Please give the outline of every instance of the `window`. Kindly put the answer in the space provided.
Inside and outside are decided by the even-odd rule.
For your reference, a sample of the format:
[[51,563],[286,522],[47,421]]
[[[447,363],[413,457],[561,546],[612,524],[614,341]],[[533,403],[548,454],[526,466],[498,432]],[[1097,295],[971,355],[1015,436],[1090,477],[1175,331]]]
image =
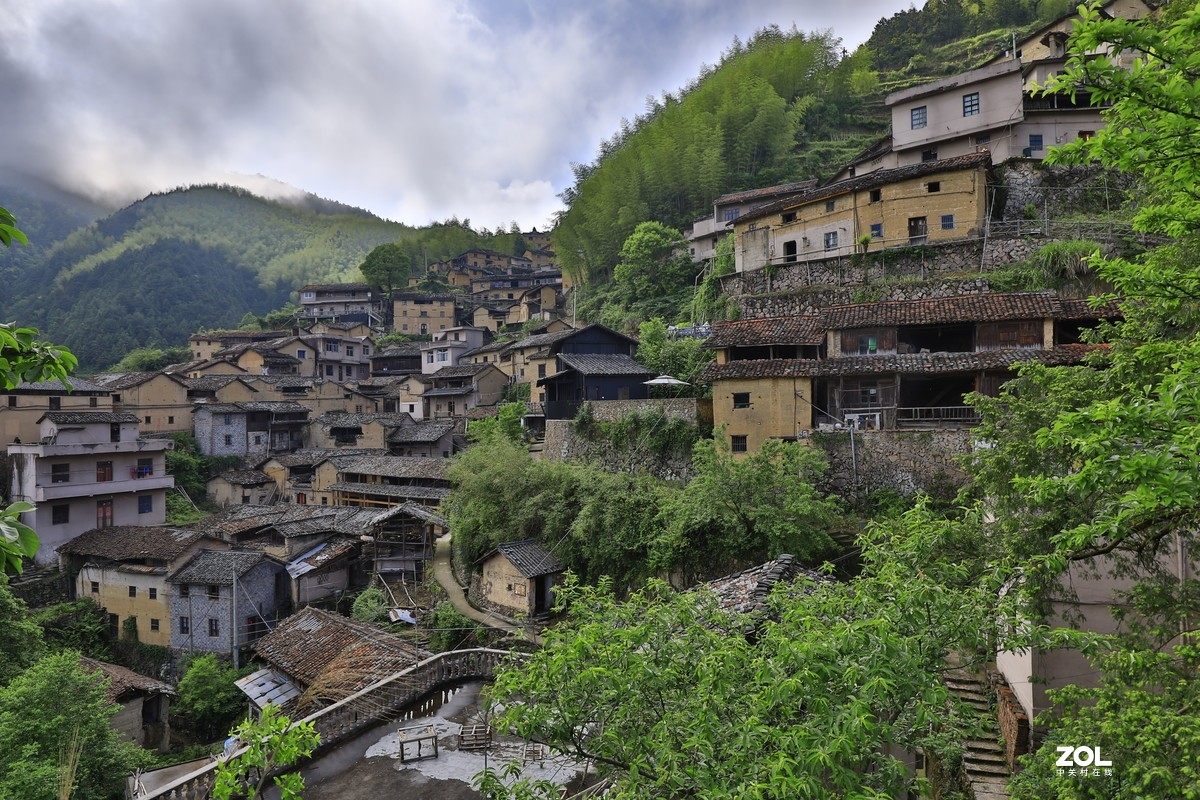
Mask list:
[[836,204],[834,200],[827,200],[825,204],[825,212],[832,212],[836,209]]
[[326,340],[324,344],[324,348],[326,352],[331,352],[335,353],[340,352],[340,344],[336,341],[330,340]]
[[546,364],[538,364],[538,379],[546,377]]
[[456,408],[455,401],[448,401],[448,413],[451,415],[455,414]]
[[912,108],[910,112],[911,126],[914,130],[927,127],[927,106]]
[[190,619],[185,616],[179,618],[179,632],[184,635],[188,635],[190,632]]
[[59,483],[66,483],[70,482],[70,465],[65,463],[51,464],[51,482],[56,484]]
[[157,600],[157,588],[148,588],[148,596],[150,600]]
[[131,598],[137,598],[137,587],[132,585],[128,587],[128,596]]
[[255,434],[253,438],[254,445],[261,445],[262,441],[261,442],[262,438],[261,434]]
[[367,357],[370,353],[370,347],[366,345],[362,345],[362,355]]
[[941,215],[941,230],[953,230],[955,227],[955,220],[953,214],[949,214],[945,215]]
[[178,594],[180,598],[186,598],[190,597],[190,587],[185,584],[179,586]]
[[152,424],[152,417],[150,416],[145,416],[144,419],[144,424],[148,425]]
[[90,581],[90,590],[92,594],[99,594],[99,582],[95,581]]
[[113,523],[113,506],[111,498],[97,501],[96,516],[96,528],[105,528],[112,527]]
[[220,636],[219,620],[215,618],[208,618],[208,636],[215,638]]
[[7,403],[8,407],[17,407],[17,397],[14,395],[9,395],[7,399]]
[[48,401],[48,408],[51,410],[61,410],[61,398],[51,396]]
[[921,162],[930,162],[938,160],[938,152],[936,148],[932,148],[921,151]]
[[835,230],[824,234],[824,249],[828,250],[836,248],[838,245],[838,234]]
[[98,461],[96,464],[96,482],[107,482],[113,480],[113,461]]
[[94,397],[89,398],[89,407],[94,408],[98,408],[98,399]]
[[157,632],[160,628],[159,623],[159,619],[155,618],[150,618],[150,630],[153,632]]
[[233,445],[232,435],[224,435],[224,445],[228,447]]
[[333,372],[333,365],[325,365],[325,375],[328,377],[332,377],[334,373]]
[[232,414],[223,414],[223,425],[232,425]]
[[982,134],[975,137],[974,142],[977,145],[981,145],[986,144],[990,142],[990,134]]
[[797,252],[797,242],[794,240],[784,241],[783,249],[785,262],[796,262],[798,257]]
[[119,423],[110,423],[110,442],[116,443],[121,441],[121,427]]
[[168,424],[173,426],[174,422],[174,416],[168,416]]
[[731,452],[736,453],[744,453],[748,451],[747,435],[731,435]]
[[441,349],[437,351],[437,355],[436,360],[439,362],[444,362],[448,361],[448,349]]
[[206,588],[206,597],[209,599],[219,599],[220,593],[220,587],[217,585],[208,585]]
[[243,493],[241,502],[244,504],[249,504],[251,498],[249,494],[244,494]]
[[408,324],[407,323],[403,323],[405,324],[402,324],[402,329],[403,331],[407,331],[409,328]]
[[962,99],[963,105],[963,117],[978,115],[980,112],[980,96],[978,92],[963,95]]
[[796,221],[796,212],[784,212],[781,216],[781,223],[785,224],[792,223]]
[[68,524],[70,520],[70,506],[66,504],[51,506],[51,524],[57,525],[62,524]]
[[[1095,131],[1091,130],[1082,130],[1078,132],[1078,140],[1089,140],[1095,136]],[[10,398],[10,401],[14,399],[16,398]]]
[[878,349],[878,344],[877,337],[873,335],[863,335],[859,337],[858,354],[865,355],[876,354]]
[[722,218],[724,222],[728,222],[737,219],[740,215],[740,209],[734,208],[724,210]]
[[859,385],[859,400],[861,404],[869,406],[879,405],[879,395],[878,384],[874,382],[865,382]]
[[873,203],[881,201],[882,191],[880,188],[870,190],[869,197],[869,202]]
[[881,223],[875,224],[870,224],[870,236],[873,238],[877,238],[882,239],[883,235],[883,227]]
[[1043,136],[1040,134],[1029,134],[1029,149],[1033,151],[1043,150]]
[[153,513],[153,495],[144,495],[142,496],[138,496],[138,513],[141,514]]
[[927,184],[927,191],[930,193],[936,193],[940,192],[940,181],[932,181]]
[[741,392],[739,393],[733,393],[732,397],[733,403],[733,408],[737,409],[750,407],[750,392]]
[[307,356],[307,351],[302,348],[296,350],[296,358],[299,360],[306,360]]
[[151,476],[153,473],[153,458],[138,458],[136,468],[136,477],[141,478]]
[[346,348],[346,357],[350,357],[354,356],[354,350],[353,346],[347,345]]

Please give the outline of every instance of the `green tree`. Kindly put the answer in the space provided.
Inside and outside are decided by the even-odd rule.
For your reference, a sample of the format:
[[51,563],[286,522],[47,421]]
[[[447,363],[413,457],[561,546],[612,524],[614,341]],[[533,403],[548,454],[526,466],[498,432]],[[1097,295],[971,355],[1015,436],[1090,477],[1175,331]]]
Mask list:
[[613,273],[614,282],[627,302],[646,296],[667,294],[690,282],[693,276],[693,264],[687,254],[686,242],[680,232],[658,222],[651,221],[639,224],[624,242],[619,253],[619,261]]
[[[641,324],[639,328],[637,361],[660,375],[669,375],[692,384],[700,372],[714,357],[713,351],[704,349],[702,340],[693,337],[669,338],[667,328],[662,318],[655,318]],[[671,388],[670,395],[680,394],[675,388]]]
[[411,258],[404,248],[396,243],[378,245],[366,257],[359,269],[367,283],[384,291],[387,297],[390,297],[394,289],[405,284],[410,274],[411,266]]
[[385,623],[389,622],[388,613],[390,605],[388,598],[384,591],[376,586],[370,586],[359,594],[353,604],[351,614],[353,619],[365,622],[378,623]]
[[836,501],[820,492],[815,485],[827,466],[821,453],[800,444],[769,440],[753,454],[736,459],[724,444],[702,439],[693,449],[694,478],[677,494],[666,500],[659,517],[666,533],[654,546],[654,564],[658,569],[682,572],[687,585],[697,578],[708,578],[788,553],[807,564],[817,564],[834,553],[829,531],[839,510]]
[[230,665],[220,661],[214,654],[205,654],[191,659],[177,687],[178,695],[176,710],[189,718],[197,731],[208,740],[212,740],[244,714],[246,703],[245,696],[234,683],[243,674]]
[[43,638],[41,628],[29,618],[25,603],[11,593],[6,576],[0,573],[0,643],[0,686],[6,684],[19,673],[37,661],[43,649]]
[[213,797],[219,800],[230,800],[236,797],[265,798],[273,785],[277,789],[280,800],[299,800],[304,786],[303,777],[297,772],[290,772],[271,778],[273,771],[291,766],[301,759],[308,757],[320,742],[320,737],[311,722],[293,723],[274,706],[268,705],[257,720],[246,720],[230,733],[246,751],[217,766]]
[[507,403],[499,407],[496,416],[469,422],[468,435],[472,441],[477,442],[485,441],[493,437],[499,436],[518,444],[525,442],[525,429],[522,423],[523,417],[527,412],[527,408],[524,403]]
[[109,372],[151,372],[160,370],[170,365],[187,361],[191,359],[191,351],[186,347],[167,348],[149,347],[140,347],[129,352],[116,364],[110,368]]
[[122,795],[125,776],[149,760],[147,753],[122,739],[109,722],[119,707],[105,699],[102,678],[81,668],[77,652],[67,651],[47,655],[0,689],[0,764],[0,796],[17,800],[55,800],[58,796],[61,761],[70,751],[77,736],[79,758],[71,797],[77,800],[101,800]]

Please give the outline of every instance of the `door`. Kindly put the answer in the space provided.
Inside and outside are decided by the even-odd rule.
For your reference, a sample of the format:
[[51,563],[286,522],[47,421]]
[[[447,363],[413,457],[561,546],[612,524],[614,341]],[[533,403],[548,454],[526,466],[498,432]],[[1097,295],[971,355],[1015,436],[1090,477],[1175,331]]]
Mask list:
[[923,244],[927,239],[927,217],[915,217],[908,219],[908,233],[910,240],[910,244]]

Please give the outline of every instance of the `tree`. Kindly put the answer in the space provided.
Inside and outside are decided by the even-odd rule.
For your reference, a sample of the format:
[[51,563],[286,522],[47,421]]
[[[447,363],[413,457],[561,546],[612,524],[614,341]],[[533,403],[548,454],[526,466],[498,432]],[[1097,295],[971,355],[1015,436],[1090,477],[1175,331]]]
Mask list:
[[637,361],[660,375],[669,375],[692,384],[700,372],[714,357],[713,351],[703,349],[702,340],[692,337],[670,338],[664,321],[660,317],[643,322],[639,327]]
[[644,296],[667,294],[692,279],[692,261],[687,255],[686,242],[680,232],[658,222],[651,221],[639,224],[624,242],[619,253],[620,260],[613,273],[614,282],[621,290],[627,302]]
[[13,240],[23,245],[29,243],[26,235],[16,227],[16,220],[13,214],[3,207],[0,207],[0,244],[10,247]]
[[469,423],[468,435],[471,440],[477,442],[485,441],[493,437],[499,436],[521,445],[525,440],[525,429],[521,421],[528,409],[524,403],[508,403],[500,406],[496,416],[477,420]]
[[367,256],[359,268],[365,280],[372,286],[382,289],[389,298],[396,287],[404,285],[409,277],[411,265],[411,257],[397,242],[376,246]]
[[769,440],[755,453],[735,459],[726,445],[703,439],[693,449],[694,478],[678,493],[665,501],[659,518],[666,534],[654,544],[653,565],[661,570],[680,571],[689,585],[696,578],[708,578],[789,552],[805,563],[819,565],[834,549],[828,532],[837,514],[837,502],[816,489],[815,483],[825,470],[824,458],[818,451],[800,444]]
[[293,723],[274,706],[268,705],[257,720],[246,720],[230,733],[246,751],[217,766],[213,797],[219,800],[230,800],[235,797],[265,798],[272,784],[277,788],[279,800],[299,800],[304,784],[303,777],[296,771],[272,777],[273,771],[289,767],[302,758],[308,757],[320,742],[320,737],[311,722]]
[[0,686],[3,686],[23,670],[36,662],[43,649],[43,638],[41,628],[29,618],[25,603],[11,593],[6,576],[0,574],[0,664]]
[[245,696],[234,683],[243,673],[220,661],[211,653],[192,658],[177,687],[178,697],[176,708],[193,722],[198,732],[210,741],[224,731],[245,712]]
[[160,370],[170,365],[187,361],[191,359],[191,351],[186,347],[168,348],[146,347],[140,347],[126,354],[118,363],[111,367],[110,372],[151,372]]
[[352,618],[359,621],[374,623],[385,623],[389,622],[388,613],[390,605],[388,598],[384,591],[376,586],[370,586],[360,593],[353,603],[351,614]]
[[104,698],[104,679],[81,668],[78,652],[65,651],[45,656],[0,690],[0,764],[0,796],[17,800],[54,800],[58,795],[60,760],[72,750],[76,736],[79,758],[71,797],[77,800],[100,800],[121,795],[125,776],[149,760],[148,754],[123,739],[109,723],[119,708]]

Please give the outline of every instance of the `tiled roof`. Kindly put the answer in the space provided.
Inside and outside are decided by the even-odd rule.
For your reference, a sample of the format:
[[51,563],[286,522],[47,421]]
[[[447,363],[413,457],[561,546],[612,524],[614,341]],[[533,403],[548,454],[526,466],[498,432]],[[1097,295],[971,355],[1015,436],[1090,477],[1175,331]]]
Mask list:
[[78,412],[52,411],[42,415],[39,420],[46,419],[58,425],[68,424],[77,425],[127,423],[140,423],[140,418],[132,413],[124,412]]
[[532,347],[543,348],[554,344],[578,332],[578,330],[571,329],[550,333],[537,334],[525,337],[512,343],[513,349],[527,349]]
[[767,200],[774,197],[795,195],[814,187],[817,182],[814,178],[803,181],[790,183],[731,193],[719,197],[713,202],[716,206],[736,204],[758,200]]
[[376,351],[373,355],[369,357],[369,360],[392,357],[419,357],[421,350],[422,342],[405,342],[388,345],[384,349]]
[[342,506],[324,506],[292,504],[265,506],[247,504],[230,506],[192,525],[192,529],[222,536],[234,536],[269,529],[273,529],[285,538],[310,535],[325,532],[358,536],[377,522],[382,510]]
[[435,381],[439,380],[475,376],[487,370],[490,365],[486,364],[460,364],[455,366],[450,366],[444,367],[429,375],[428,377]]
[[409,516],[437,525],[444,527],[448,525],[446,518],[436,512],[429,507],[418,503],[407,502],[382,512],[377,521],[381,523],[395,516]]
[[705,348],[713,349],[728,347],[778,344],[797,345],[821,345],[826,337],[818,316],[784,316],[714,324],[712,334],[704,343]]
[[429,302],[438,301],[454,301],[456,295],[449,293],[419,293],[403,292],[403,293],[393,293],[393,300],[412,300]]
[[1022,292],[1018,293],[992,293],[956,296],[914,301],[891,301],[830,307],[823,309],[821,316],[821,326],[828,330],[836,330],[882,326],[935,324],[1002,321],[1025,319],[1043,319],[1057,316],[1063,307],[1053,292]]
[[300,291],[325,291],[329,292],[350,291],[369,291],[371,287],[363,283],[338,283],[334,284],[312,284],[303,286]]
[[396,498],[442,500],[449,496],[450,489],[441,487],[436,487],[354,482],[336,482],[329,487],[329,491],[336,491]]
[[860,191],[920,176],[991,166],[991,152],[984,151],[935,161],[921,162],[893,169],[879,170],[811,190],[755,209],[740,216],[736,222],[740,223],[776,213],[785,209],[807,204],[853,191]]
[[798,565],[791,554],[782,554],[779,558],[751,568],[707,582],[698,588],[710,591],[717,596],[719,608],[741,614],[766,611],[765,600],[772,590],[778,583],[802,580],[806,583],[825,583],[832,582],[831,578]]
[[84,670],[97,674],[108,681],[105,691],[105,699],[111,702],[117,702],[128,693],[138,691],[154,694],[165,694],[175,696],[176,690],[168,684],[138,673],[125,667],[80,656],[80,665]]
[[260,466],[273,460],[286,467],[291,467],[308,465],[313,466],[334,455],[386,455],[386,451],[382,449],[371,448],[353,449],[317,448],[306,448],[290,453],[281,454],[260,462]]
[[496,549],[475,563],[481,562],[497,552],[503,555],[526,579],[561,572],[565,569],[555,556],[549,552],[533,539],[498,544]]
[[108,389],[124,389],[140,385],[161,374],[154,371],[143,371],[141,372],[109,373],[99,374],[92,377],[92,382]]
[[626,354],[573,354],[559,354],[558,358],[561,365],[584,375],[606,375],[627,376],[654,375],[655,373],[639,363],[632,357]]
[[1071,299],[1059,298],[1062,310],[1055,318],[1072,320],[1089,319],[1113,319],[1122,316],[1119,301],[1108,301],[1101,304],[1098,308],[1094,308],[1089,300],[1083,299]]
[[262,552],[205,550],[200,552],[167,578],[170,583],[183,584],[232,585],[234,576],[239,578],[268,558]]
[[354,473],[396,478],[417,478],[446,480],[446,460],[435,458],[384,456],[339,455],[329,458],[341,473]]
[[110,389],[92,382],[73,377],[67,377],[64,382],[58,378],[36,382],[23,382],[4,393],[11,393],[15,391],[57,394],[63,394],[69,391],[74,392],[100,394],[110,394]]
[[213,413],[234,413],[257,412],[284,413],[308,413],[311,409],[294,401],[250,401],[234,403],[210,403],[196,405],[196,411],[207,410]]
[[439,420],[430,420],[423,422],[406,424],[393,431],[388,435],[387,440],[392,443],[426,443],[435,442],[454,430],[454,425],[453,421]]
[[168,561],[175,559],[192,545],[204,537],[204,532],[197,530],[160,527],[117,526],[86,531],[57,548],[59,553],[101,557],[117,561],[146,559]]
[[270,482],[272,479],[264,472],[257,470],[232,470],[220,474],[213,479],[222,479],[231,484],[245,486],[255,486]]
[[341,411],[332,411],[324,414],[314,421],[327,430],[334,428],[368,425],[369,424],[378,423],[387,429],[413,422],[411,416],[406,413],[349,413]]
[[179,378],[187,388],[200,391],[215,391],[223,388],[233,382],[241,382],[246,385],[253,391],[259,391],[248,384],[246,376],[234,375],[211,375],[195,378]]
[[347,694],[409,667],[430,656],[428,652],[380,628],[310,606],[284,620],[273,630],[253,645],[256,653],[273,667],[307,686],[317,683],[328,670],[344,668],[348,679],[359,685],[339,687]]
[[342,557],[348,555],[355,550],[355,542],[349,539],[337,538],[320,544],[301,555],[286,565],[287,573],[294,578],[322,568]]
[[456,396],[468,395],[476,391],[476,387],[469,384],[468,385],[459,387],[444,387],[429,389],[425,390],[421,395],[423,397]]
[[1005,369],[1024,361],[1035,361],[1053,366],[1076,364],[1103,346],[1071,344],[1058,346],[1052,349],[1016,348],[974,352],[955,352],[853,356],[821,360],[811,359],[744,360],[708,365],[697,379],[703,382],[724,380],[809,377],[895,373],[907,374],[971,372],[982,370]]

